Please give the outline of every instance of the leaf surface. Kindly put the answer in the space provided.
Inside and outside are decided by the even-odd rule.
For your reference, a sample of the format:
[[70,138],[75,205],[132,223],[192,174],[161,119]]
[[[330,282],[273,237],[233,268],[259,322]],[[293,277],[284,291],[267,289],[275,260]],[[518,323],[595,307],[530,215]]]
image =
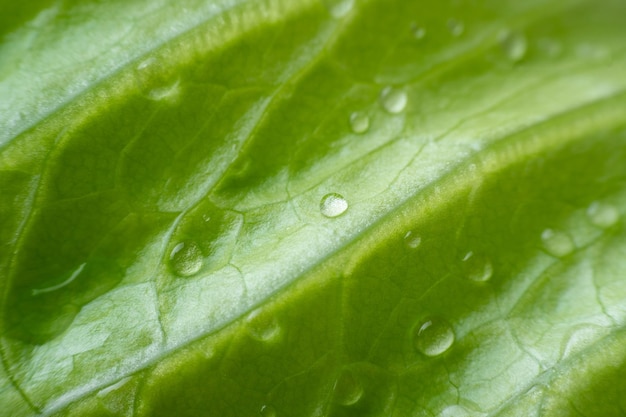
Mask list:
[[105,416],[620,416],[626,414],[626,331],[626,238],[622,217],[626,210],[626,34],[623,1],[434,2],[331,0],[71,1],[3,5],[0,51],[0,337],[1,348],[0,395],[4,415]]

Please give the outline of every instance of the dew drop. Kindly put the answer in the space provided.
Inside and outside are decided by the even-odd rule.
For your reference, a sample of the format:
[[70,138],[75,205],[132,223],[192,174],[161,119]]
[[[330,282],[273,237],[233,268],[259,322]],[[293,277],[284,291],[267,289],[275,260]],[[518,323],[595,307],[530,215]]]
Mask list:
[[342,195],[335,193],[329,193],[324,196],[321,201],[320,206],[320,213],[326,217],[333,218],[342,215],[346,211],[348,207],[348,203]]
[[594,202],[587,208],[587,215],[591,223],[596,226],[602,228],[609,228],[616,224],[619,220],[620,214],[616,207],[610,204],[598,202]]
[[361,398],[364,392],[362,384],[352,372],[345,369],[335,383],[334,392],[334,402],[340,405],[349,406],[358,402]]
[[415,39],[420,40],[424,39],[426,35],[426,30],[424,27],[420,26],[415,23],[411,23],[411,32],[413,35]]
[[354,4],[354,0],[324,0],[324,3],[329,13],[332,17],[336,19],[340,19],[346,16],[350,13],[353,8]]
[[427,356],[437,356],[447,351],[452,345],[455,338],[454,333],[450,325],[445,321],[439,318],[431,318],[424,322],[420,325],[415,327],[414,332],[414,345],[420,352]]
[[453,36],[457,37],[462,35],[465,29],[464,23],[463,22],[456,19],[449,19],[447,23],[448,29]]
[[380,94],[380,102],[382,106],[388,113],[395,114],[402,112],[405,108],[408,100],[406,92],[400,89],[395,88],[390,86],[386,86],[388,87],[383,88]]
[[476,282],[487,282],[493,275],[493,266],[490,260],[484,256],[478,255],[471,251],[467,253],[463,259],[463,268],[468,280]]
[[267,405],[263,405],[259,411],[259,415],[262,417],[276,417],[277,415],[276,411],[273,406]]
[[175,246],[170,254],[170,263],[173,270],[177,275],[184,276],[191,276],[196,274],[201,268],[203,264],[203,255],[198,245],[192,241],[180,242]]
[[575,247],[571,237],[567,233],[551,229],[547,229],[542,232],[541,237],[544,249],[553,256],[562,257],[567,255],[574,251]]
[[370,120],[366,113],[359,112],[353,112],[350,116],[350,120],[349,118],[351,128],[354,133],[362,133],[366,132],[369,128],[370,124]]
[[421,237],[414,232],[412,231],[408,231],[404,236],[404,241],[407,247],[411,249],[415,249],[419,247],[421,243]]
[[517,62],[523,59],[526,54],[528,46],[526,38],[522,32],[506,30],[499,34],[499,41],[502,49],[508,59],[513,62]]
[[246,319],[246,328],[248,332],[254,339],[265,342],[275,339],[280,334],[281,328],[273,315],[265,314],[260,310],[254,310]]

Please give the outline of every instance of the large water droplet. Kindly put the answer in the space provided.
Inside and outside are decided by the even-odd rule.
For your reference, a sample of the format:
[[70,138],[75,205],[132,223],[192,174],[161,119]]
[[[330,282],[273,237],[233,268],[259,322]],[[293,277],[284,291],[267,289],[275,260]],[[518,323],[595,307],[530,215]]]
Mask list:
[[591,223],[598,227],[603,228],[609,228],[616,224],[619,220],[620,216],[618,209],[614,206],[610,204],[598,202],[594,202],[587,208],[587,215]]
[[255,339],[266,342],[276,338],[280,334],[281,328],[273,315],[265,314],[260,310],[254,310],[246,319],[246,327],[249,334]]
[[350,124],[351,128],[354,133],[362,133],[366,132],[369,128],[370,124],[370,120],[367,114],[360,112],[353,112],[350,116]]
[[348,203],[342,195],[335,193],[329,193],[324,196],[321,201],[320,206],[320,210],[321,214],[327,217],[331,218],[339,216],[345,212],[348,207]]
[[509,60],[513,62],[517,62],[523,59],[526,54],[528,46],[525,35],[521,32],[517,31],[506,30],[500,33],[499,38],[500,44],[503,51]]
[[396,114],[401,112],[405,109],[408,99],[406,92],[401,89],[398,89],[390,86],[386,86],[381,92],[380,97],[380,102],[383,108],[388,112],[392,114]]
[[476,254],[470,250],[463,259],[463,269],[468,279],[475,282],[485,282],[492,278],[493,272],[493,266],[491,262],[487,257]]
[[201,268],[203,264],[203,255],[198,245],[192,241],[186,241],[178,244],[174,247],[170,255],[170,263],[171,267],[176,274],[182,276],[191,276],[196,274]]
[[465,30],[465,26],[463,22],[456,19],[449,19],[447,23],[448,29],[453,36],[457,37],[463,34],[464,30]]
[[354,4],[354,0],[323,0],[324,3],[329,13],[333,18],[338,19],[342,18],[349,14],[353,8]]
[[277,415],[276,411],[273,406],[267,405],[263,405],[259,411],[259,415],[262,417],[276,417]]
[[334,396],[333,398],[335,403],[345,406],[349,406],[358,402],[361,398],[364,392],[363,387],[357,377],[349,370],[344,370],[336,382],[334,389]]
[[414,332],[414,345],[420,352],[427,356],[437,356],[447,351],[453,345],[455,338],[454,333],[451,327],[445,320],[435,317],[427,320],[420,325],[415,327]]
[[567,255],[574,251],[575,247],[571,237],[567,233],[551,229],[547,229],[542,232],[541,237],[544,249],[553,256],[562,257]]
[[421,243],[421,237],[414,232],[412,231],[408,231],[404,236],[404,241],[407,247],[411,249],[415,249],[419,247]]

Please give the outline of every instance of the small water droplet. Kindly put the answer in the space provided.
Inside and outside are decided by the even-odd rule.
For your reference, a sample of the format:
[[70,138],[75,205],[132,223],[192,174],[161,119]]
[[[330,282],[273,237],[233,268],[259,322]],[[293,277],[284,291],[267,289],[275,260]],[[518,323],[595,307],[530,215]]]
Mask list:
[[353,112],[350,116],[350,124],[351,128],[354,133],[362,133],[366,132],[369,128],[370,124],[370,120],[368,115],[364,113],[360,112]]
[[538,47],[539,51],[551,58],[559,57],[563,51],[563,47],[560,42],[554,39],[548,38],[543,38],[538,41]]
[[324,0],[324,3],[329,13],[332,17],[336,19],[340,19],[348,15],[352,11],[354,4],[354,0]]
[[248,332],[254,339],[265,342],[275,339],[280,334],[281,328],[273,315],[265,314],[260,310],[254,310],[246,319],[246,327]]
[[211,218],[210,215],[205,213],[205,214],[202,215],[202,219],[206,222],[209,222]]
[[355,375],[350,370],[344,370],[336,381],[334,389],[334,402],[344,406],[349,406],[358,402],[361,398],[364,392],[363,387]]
[[179,96],[180,90],[179,84],[179,80],[177,80],[169,85],[161,87],[154,88],[148,91],[147,95],[150,99],[155,101],[166,100],[175,100]]
[[425,38],[426,34],[426,30],[424,27],[420,26],[415,23],[411,23],[411,31],[415,39],[420,40]]
[[163,70],[158,61],[155,57],[150,57],[138,64],[134,72],[136,82],[138,87],[147,98],[156,101],[164,100],[173,101],[179,97],[180,89],[180,80],[172,77],[168,72]]
[[327,217],[331,218],[336,217],[342,215],[346,211],[348,207],[348,203],[342,195],[335,193],[330,193],[325,195],[322,199],[320,204],[320,208],[321,214]]
[[453,36],[457,37],[462,35],[465,29],[465,26],[463,22],[456,19],[449,19],[447,23],[448,29]]
[[380,102],[382,106],[388,113],[395,114],[402,112],[405,108],[408,100],[406,92],[401,89],[398,89],[390,86],[386,86],[388,87],[383,88],[380,95]]
[[567,233],[551,229],[545,229],[542,233],[541,237],[545,250],[552,255],[558,257],[562,257],[567,255],[574,251],[575,247],[571,237]]
[[452,328],[445,320],[438,318],[430,318],[414,329],[414,345],[420,352],[427,356],[436,356],[445,352],[451,347],[454,342],[455,337]]
[[467,409],[466,408],[459,405],[454,405],[446,407],[441,413],[440,413],[438,417],[471,417],[472,413]]
[[573,327],[564,335],[561,359],[562,360],[573,355],[574,354],[579,353],[590,346],[593,342],[598,340],[607,334],[608,330],[607,328],[594,324],[587,323],[583,323]]
[[259,415],[262,417],[276,417],[277,415],[276,411],[273,406],[267,405],[263,405],[259,411]]
[[408,231],[404,236],[404,241],[407,247],[411,249],[415,249],[419,247],[421,243],[421,237],[414,232],[412,231]]
[[196,274],[201,268],[203,264],[203,255],[198,245],[192,241],[185,241],[187,242],[182,242],[176,245],[171,252],[170,257],[170,263],[173,270],[177,275],[184,276],[191,276]]
[[609,228],[616,224],[619,220],[620,214],[616,207],[610,204],[598,202],[594,202],[587,208],[587,215],[592,224],[598,227],[603,228]]
[[484,256],[478,255],[471,251],[466,254],[462,260],[463,262],[463,268],[468,279],[475,282],[487,282],[493,275],[493,266],[490,260]]
[[523,59],[526,54],[528,46],[525,35],[521,32],[517,31],[506,30],[501,32],[498,38],[502,49],[508,59],[513,62],[517,62]]

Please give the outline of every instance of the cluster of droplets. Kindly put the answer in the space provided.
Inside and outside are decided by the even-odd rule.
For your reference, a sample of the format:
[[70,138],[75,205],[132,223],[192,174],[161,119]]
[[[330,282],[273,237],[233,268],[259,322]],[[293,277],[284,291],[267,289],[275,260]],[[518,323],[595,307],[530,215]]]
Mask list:
[[[543,231],[541,235],[541,239],[543,247],[548,253],[556,257],[563,257],[572,253],[576,248],[575,244],[571,236],[566,232],[548,228]],[[607,229],[612,227],[619,222],[620,214],[617,208],[611,204],[599,202],[592,202],[586,210],[586,215],[590,223],[599,228],[603,229]]]

